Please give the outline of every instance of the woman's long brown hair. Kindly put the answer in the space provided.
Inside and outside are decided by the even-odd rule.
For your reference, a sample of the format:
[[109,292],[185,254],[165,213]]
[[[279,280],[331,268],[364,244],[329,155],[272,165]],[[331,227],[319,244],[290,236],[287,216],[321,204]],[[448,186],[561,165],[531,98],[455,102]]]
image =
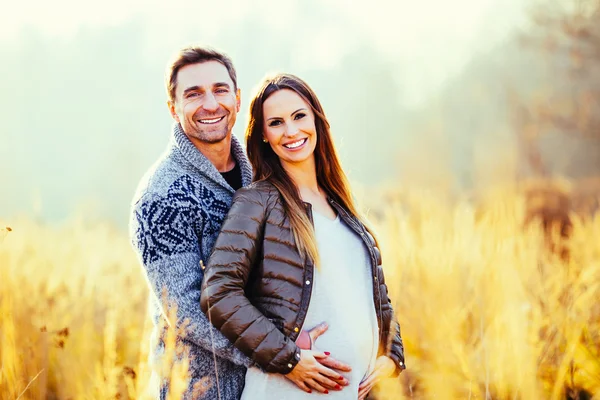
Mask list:
[[305,206],[300,196],[298,188],[282,166],[279,158],[272,149],[269,143],[263,143],[264,116],[263,109],[264,102],[275,92],[286,89],[294,91],[310,106],[314,114],[317,137],[316,147],[314,152],[317,180],[319,187],[325,191],[326,195],[335,201],[351,214],[362,220],[354,203],[347,178],[341,167],[338,155],[332,140],[330,132],[330,127],[319,100],[313,90],[302,79],[290,74],[278,74],[274,76],[265,78],[258,88],[251,102],[250,107],[249,123],[245,133],[248,156],[254,172],[254,181],[268,180],[277,188],[283,199],[283,204],[289,219],[294,238],[300,254],[309,257],[313,262],[318,263],[319,257],[313,227],[308,217]]

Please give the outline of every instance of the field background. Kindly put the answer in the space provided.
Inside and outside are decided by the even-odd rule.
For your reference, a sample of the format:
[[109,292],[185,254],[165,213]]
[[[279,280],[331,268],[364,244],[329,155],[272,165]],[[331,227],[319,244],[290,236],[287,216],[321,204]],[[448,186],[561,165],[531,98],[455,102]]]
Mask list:
[[[244,106],[248,102],[252,87],[267,70],[291,71],[306,79],[320,96],[332,126],[333,135],[357,197],[380,236],[388,285],[402,328],[408,368],[398,381],[384,383],[377,394],[380,399],[600,399],[600,72],[600,1],[566,0],[557,1],[475,0],[405,2],[377,0],[363,4],[334,0],[241,1],[216,6],[184,0],[177,7],[151,1],[108,1],[89,10],[70,0],[28,6],[14,3],[0,26],[0,77],[0,187],[0,399],[145,399],[150,370],[146,361],[149,345],[148,289],[127,235],[129,203],[140,176],[164,149],[171,121],[164,106],[163,69],[171,52],[189,42],[210,43],[229,52],[237,65]],[[246,109],[243,105],[234,134],[242,138]]]
[[[560,224],[547,233],[537,221],[524,227],[523,223],[531,209],[524,195],[514,186],[480,200],[477,205],[463,200],[451,205],[450,200],[423,193],[384,193],[394,201],[372,216],[383,243],[386,277],[402,328],[409,368],[402,376],[400,387],[387,384],[382,398],[454,399],[541,399],[588,398],[600,392],[600,214],[583,218],[572,214],[572,232],[568,241],[560,240]],[[77,219],[52,227],[26,219],[13,221],[0,246],[1,284],[0,350],[2,365],[0,397],[8,399],[20,398],[93,399],[142,398],[149,372],[146,363],[149,327],[146,311],[147,287],[124,233],[104,223],[87,224]],[[561,249],[549,249],[550,242]]]

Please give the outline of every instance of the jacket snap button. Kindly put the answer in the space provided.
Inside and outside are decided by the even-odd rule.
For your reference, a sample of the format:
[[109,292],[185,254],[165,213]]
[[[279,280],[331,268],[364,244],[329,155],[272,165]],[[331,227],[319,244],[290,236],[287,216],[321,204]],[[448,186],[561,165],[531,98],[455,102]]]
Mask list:
[[307,280],[306,283],[306,285],[310,285],[310,280]]
[[290,362],[288,365],[288,368],[292,368],[293,366]]
[[374,276],[374,280],[377,281],[378,279],[378,277],[376,276]]
[[294,329],[295,332],[298,332],[299,330],[298,326],[297,328],[296,326]]

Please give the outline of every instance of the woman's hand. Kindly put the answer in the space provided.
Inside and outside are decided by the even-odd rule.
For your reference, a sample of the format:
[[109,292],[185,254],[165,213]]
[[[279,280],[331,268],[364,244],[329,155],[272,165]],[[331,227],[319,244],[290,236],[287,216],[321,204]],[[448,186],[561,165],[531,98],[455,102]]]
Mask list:
[[[328,330],[328,326],[326,322],[323,322],[308,330],[302,330],[297,338],[296,343],[300,349],[319,351],[319,350],[315,344],[318,338]],[[337,371],[338,372],[349,372],[352,370],[350,366],[330,356],[325,358],[316,360],[326,367]],[[335,383],[344,386],[349,386],[349,381],[345,378],[344,378]],[[328,387],[328,389],[334,389],[339,390],[336,385],[332,387]]]
[[373,387],[381,380],[390,377],[394,372],[397,367],[393,360],[387,356],[381,356],[377,358],[373,372],[359,385],[359,393],[358,400],[364,400]]
[[314,389],[322,393],[328,393],[327,387],[341,391],[342,387],[339,382],[343,382],[344,378],[339,374],[333,370],[322,365],[319,361],[328,357],[330,355],[326,352],[320,352],[309,350],[301,350],[301,356],[300,360],[292,370],[284,376],[293,382],[301,389],[309,393]]

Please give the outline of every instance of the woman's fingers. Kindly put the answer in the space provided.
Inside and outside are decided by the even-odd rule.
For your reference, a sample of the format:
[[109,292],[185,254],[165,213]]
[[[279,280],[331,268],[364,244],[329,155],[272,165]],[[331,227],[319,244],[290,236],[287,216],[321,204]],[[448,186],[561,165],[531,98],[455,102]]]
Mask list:
[[315,375],[313,375],[313,379],[318,382],[323,386],[330,389],[340,390],[343,383],[347,383],[344,377],[335,371],[322,365],[320,361],[325,359],[330,356],[328,352],[319,352],[313,351],[312,354],[315,359],[314,369]]
[[329,352],[325,352],[313,350],[312,349],[311,353],[314,358],[318,360],[323,359],[329,357],[330,353]]
[[308,393],[312,393],[312,389],[306,384],[305,380],[300,377],[290,374],[286,375],[285,376],[285,377],[295,384],[297,387],[304,391]]
[[329,357],[329,352],[313,352],[313,356],[315,357],[315,369],[316,375],[312,378],[326,388],[334,390],[342,390],[342,385],[346,385],[348,384],[344,377],[335,371],[331,369],[324,366],[321,362]]
[[359,394],[358,398],[362,400],[362,399],[366,398],[366,397],[372,389],[376,382],[375,380],[367,385],[362,387],[362,389],[359,388]]
[[340,381],[344,379],[344,377],[332,369],[329,368],[320,363],[317,363],[316,369],[320,374],[330,378],[336,381]]
[[321,323],[310,330],[308,331],[310,338],[312,341],[314,344],[318,337],[325,333],[328,330],[328,326],[326,322]]
[[347,380],[343,376],[332,370],[323,366],[324,365],[318,365],[317,371],[319,375],[318,380],[325,386],[332,389],[340,390],[343,386],[347,386],[348,384]]
[[318,359],[318,360],[322,365],[331,369],[337,370],[338,371],[348,372],[352,371],[350,365],[344,363],[332,357],[328,356],[329,357]]
[[362,382],[361,382],[359,386],[359,390],[370,385],[376,381],[377,377],[377,376],[376,372],[374,372],[368,377]]
[[326,388],[317,381],[318,377],[315,379],[310,378],[305,381],[305,382],[308,386],[322,393],[328,393],[328,389]]
[[308,393],[312,393],[312,392],[311,388],[306,385],[305,382],[301,381],[293,381],[299,388]]
[[362,400],[366,399],[372,389],[372,387],[370,387],[360,392],[359,393],[358,400]]
[[332,378],[321,373],[319,373],[314,377],[314,381],[315,380],[325,387],[332,390],[340,390],[347,385],[342,385],[342,379],[334,378]]
[[358,398],[360,399],[364,399],[368,395],[372,388],[373,387],[368,386],[366,387],[365,387],[361,390],[359,390],[358,394]]
[[364,381],[360,383],[359,388],[359,398],[364,398],[374,386],[379,379],[384,379],[389,377],[393,373],[396,366],[392,359],[387,356],[379,356],[376,361],[374,370]]
[[340,374],[336,371],[348,372],[351,371],[351,367],[331,357],[329,352],[316,352],[312,354],[314,355],[316,360],[322,367],[319,372],[333,379],[337,385],[346,386],[350,383],[346,379]]
[[328,390],[341,390],[345,379],[336,372],[320,364],[316,357],[327,357],[326,353],[317,352],[309,350],[301,350],[301,359],[292,371],[284,376],[292,381],[302,390],[307,391],[307,388],[316,390],[322,393],[328,393]]
[[378,377],[378,371],[377,369],[371,373],[364,381],[360,383],[359,388],[359,399],[361,396],[366,396],[372,388],[377,381]]

